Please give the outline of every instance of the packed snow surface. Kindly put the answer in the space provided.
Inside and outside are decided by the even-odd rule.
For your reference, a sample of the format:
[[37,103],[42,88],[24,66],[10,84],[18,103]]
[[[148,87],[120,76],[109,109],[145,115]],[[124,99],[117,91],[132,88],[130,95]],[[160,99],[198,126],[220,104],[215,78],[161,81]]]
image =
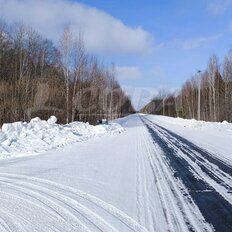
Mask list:
[[58,119],[54,116],[52,116],[46,121],[39,118],[33,118],[29,123],[25,122],[21,122],[7,123],[3,124],[2,128],[0,132],[0,157],[6,157],[19,155],[32,154],[45,151],[52,149],[58,148],[76,142],[81,141],[97,136],[101,136],[107,134],[119,133],[123,131],[123,128],[119,124],[115,123],[94,126],[87,123],[79,122],[75,122],[64,125],[60,125],[56,123]]
[[[230,127],[230,123],[208,123],[157,116],[137,114],[116,120],[114,124],[98,126],[94,127],[84,123],[77,122],[66,125],[57,125],[55,116],[46,121],[42,121],[37,118],[28,123],[21,122],[3,125],[1,136],[1,148],[8,149],[9,154],[14,151],[21,152],[29,150],[30,152],[45,150],[41,155],[18,157],[12,157],[0,160],[0,232],[17,232],[31,231],[48,232],[52,231],[63,232],[71,231],[84,232],[193,232],[232,231],[232,166],[230,166],[232,146]],[[63,149],[50,149],[61,147]]]
[[160,125],[178,134],[213,153],[217,156],[218,155],[220,159],[224,159],[225,162],[229,162],[232,166],[232,123],[228,123],[227,121],[219,122],[210,122],[200,121],[193,119],[189,119],[175,118],[164,116],[146,115],[146,117]]

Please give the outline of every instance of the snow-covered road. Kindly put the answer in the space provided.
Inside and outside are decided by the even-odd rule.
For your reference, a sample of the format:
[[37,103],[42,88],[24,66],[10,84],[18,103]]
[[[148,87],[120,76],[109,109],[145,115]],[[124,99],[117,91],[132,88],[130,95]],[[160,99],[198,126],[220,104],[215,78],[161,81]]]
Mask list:
[[86,231],[121,232],[134,231],[138,232],[191,231],[232,231],[232,170],[231,163],[227,163],[224,158],[219,160],[220,154],[215,155],[197,146],[193,143],[157,124],[156,120],[143,115],[133,115],[117,121],[126,128],[125,132],[119,134],[105,135],[64,147],[60,151],[55,150],[36,156],[30,156],[0,160],[0,231],[36,231],[40,232],[57,231]]

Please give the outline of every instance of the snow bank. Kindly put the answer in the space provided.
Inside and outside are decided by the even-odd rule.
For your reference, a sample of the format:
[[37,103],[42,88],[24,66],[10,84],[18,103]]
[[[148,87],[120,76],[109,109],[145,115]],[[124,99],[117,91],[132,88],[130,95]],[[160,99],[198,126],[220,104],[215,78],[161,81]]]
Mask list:
[[212,129],[216,132],[217,131],[222,131],[230,136],[232,136],[232,123],[228,123],[227,121],[219,122],[212,122],[200,121],[193,119],[174,118],[170,117],[163,116],[159,116],[159,120],[160,122],[162,121],[166,123],[171,123],[169,124],[177,125],[182,127],[193,128],[193,129],[195,128],[198,130],[203,130]]
[[119,124],[115,123],[111,123],[107,125],[101,125],[93,126],[88,123],[78,122],[69,123],[71,124],[61,125],[57,124],[57,119],[55,116],[51,116],[47,121],[39,118],[33,118],[29,123],[23,122],[19,122],[9,123],[3,124],[2,128],[0,132],[0,157],[6,157],[14,155],[22,155],[46,151],[52,149],[64,146],[76,142],[86,140],[92,137],[101,136],[107,134],[119,133],[124,130]]
[[159,125],[164,127],[176,133],[203,148],[214,154],[220,158],[225,160],[225,162],[229,162],[232,166],[232,153],[231,155],[232,147],[232,123],[225,122],[212,122],[198,121],[194,119],[189,119],[175,118],[163,116],[153,115],[146,115],[148,118]]

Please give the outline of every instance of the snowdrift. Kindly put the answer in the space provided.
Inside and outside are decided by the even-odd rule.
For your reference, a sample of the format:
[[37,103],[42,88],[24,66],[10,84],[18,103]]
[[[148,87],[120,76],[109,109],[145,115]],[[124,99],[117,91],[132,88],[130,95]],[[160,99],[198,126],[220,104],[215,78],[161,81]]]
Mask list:
[[201,121],[193,119],[174,118],[165,116],[159,116],[158,119],[160,122],[162,121],[166,123],[168,123],[179,126],[184,127],[202,130],[212,129],[216,132],[217,131],[223,131],[223,133],[225,133],[229,135],[232,135],[232,123],[228,123],[227,121],[219,122],[213,122]]
[[9,123],[3,124],[2,128],[0,132],[0,158],[4,157],[15,156],[38,153],[57,148],[76,142],[86,140],[93,137],[100,136],[107,134],[119,133],[124,130],[119,124],[115,123],[111,123],[107,125],[101,125],[93,126],[88,123],[78,122],[69,123],[71,124],[62,125],[56,124],[57,120],[55,116],[51,116],[48,120],[42,120],[38,117],[31,120],[29,123],[25,122],[19,122]]

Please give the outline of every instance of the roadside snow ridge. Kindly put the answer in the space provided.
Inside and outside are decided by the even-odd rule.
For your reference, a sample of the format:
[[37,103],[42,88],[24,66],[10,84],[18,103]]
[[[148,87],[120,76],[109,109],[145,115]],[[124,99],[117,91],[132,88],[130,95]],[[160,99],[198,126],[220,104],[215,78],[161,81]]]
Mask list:
[[105,125],[101,125],[93,126],[88,123],[78,122],[73,122],[68,124],[62,125],[57,124],[57,119],[55,116],[51,116],[47,121],[41,119],[37,117],[32,119],[29,123],[25,122],[21,122],[7,123],[3,124],[2,128],[0,132],[0,158],[14,156],[33,154],[46,151],[51,149],[55,149],[70,144],[80,141],[83,141],[93,137],[100,136],[107,134],[120,133],[124,131],[124,130],[119,124],[115,123],[110,123]]

